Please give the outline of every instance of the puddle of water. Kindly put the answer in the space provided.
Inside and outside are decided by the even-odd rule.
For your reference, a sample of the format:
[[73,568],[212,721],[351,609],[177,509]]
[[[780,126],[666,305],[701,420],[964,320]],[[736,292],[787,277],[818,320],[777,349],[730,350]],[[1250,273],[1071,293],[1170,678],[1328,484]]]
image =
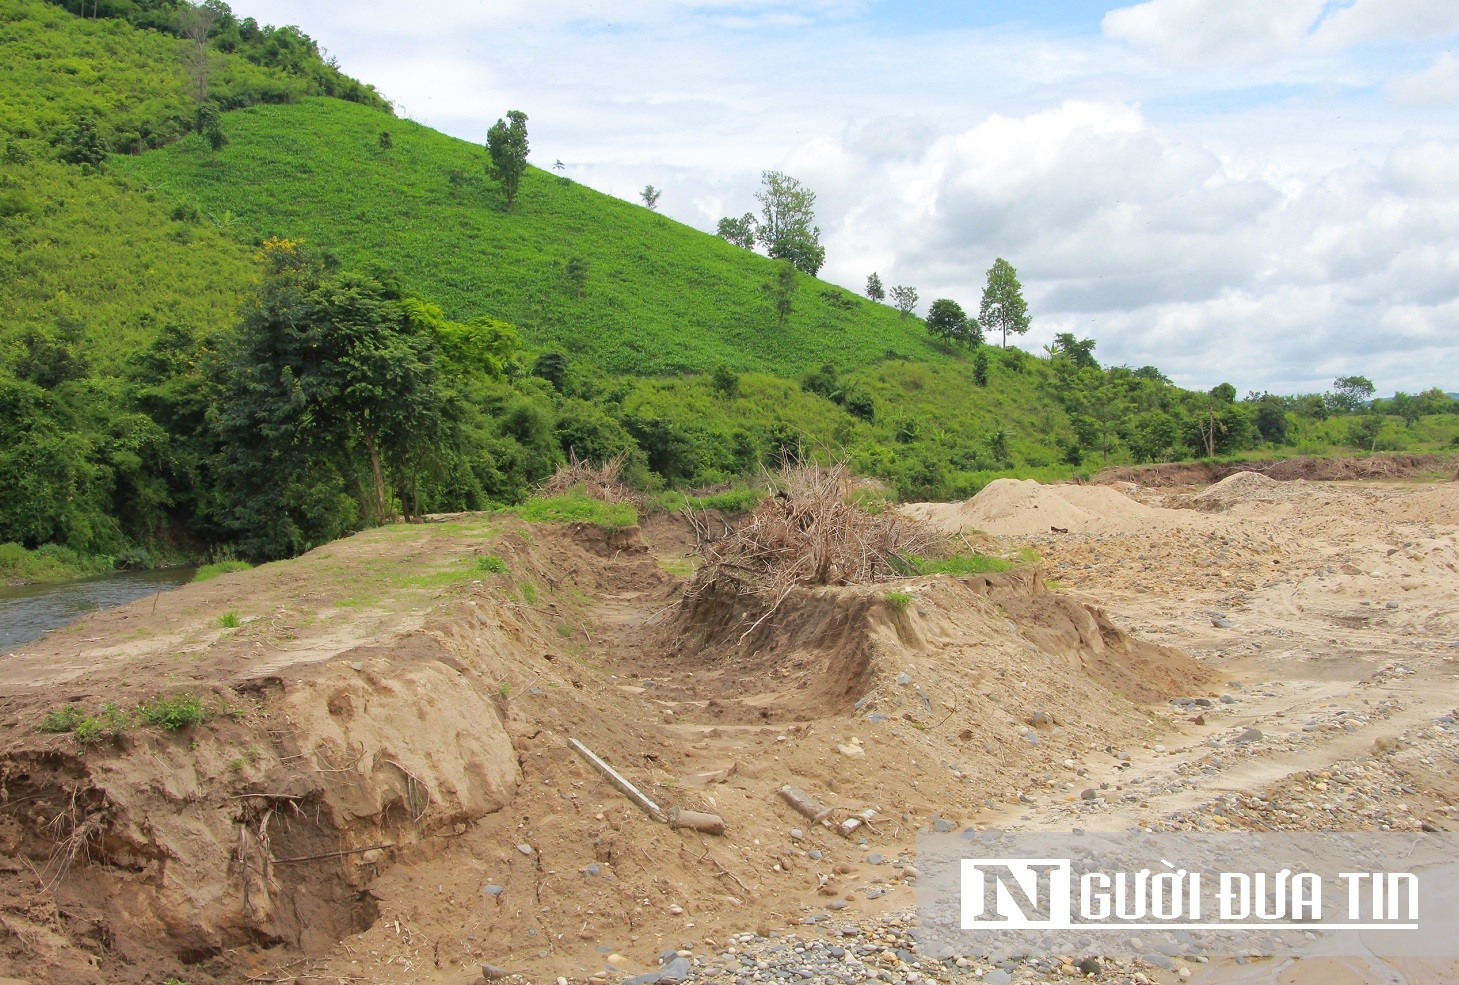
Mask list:
[[49,631],[62,627],[90,612],[121,605],[190,581],[195,571],[191,566],[153,570],[121,572],[67,582],[16,587],[0,587],[0,653],[34,641]]

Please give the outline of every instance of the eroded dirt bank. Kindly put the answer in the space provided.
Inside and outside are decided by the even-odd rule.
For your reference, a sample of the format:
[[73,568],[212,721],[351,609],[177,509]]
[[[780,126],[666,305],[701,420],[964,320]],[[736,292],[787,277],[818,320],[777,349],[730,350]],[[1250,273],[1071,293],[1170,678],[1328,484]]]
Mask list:
[[[976,501],[921,510],[951,531],[982,529],[995,550],[1037,549],[1043,561],[1005,574],[799,591],[752,632],[734,600],[709,596],[677,608],[688,570],[686,529],[660,516],[642,530],[521,526],[477,517],[369,532],[290,562],[223,577],[91,618],[0,661],[0,973],[35,982],[479,982],[482,962],[533,980],[613,980],[658,969],[667,951],[688,951],[693,975],[748,975],[731,935],[797,928],[808,936],[893,919],[911,906],[913,836],[923,827],[1251,828],[1452,827],[1459,577],[1457,487],[1255,482],[1238,478],[1214,489],[992,487]],[[136,722],[89,745],[35,727],[70,701],[88,713],[187,692],[203,697],[207,721],[171,731]],[[719,814],[724,837],[668,828],[629,803],[566,745],[570,736],[593,748],[660,804]],[[989,966],[929,963],[889,944],[858,956],[848,980],[983,977]],[[793,812],[775,793],[785,783],[802,788],[844,818],[877,811],[849,840]],[[1177,980],[1173,964],[1103,969],[1106,981]],[[1006,971],[1015,982],[1078,979],[1057,964]]]
[[[1096,609],[1045,591],[1036,569],[963,579],[919,578],[888,587],[802,590],[747,636],[736,600],[707,598],[675,608],[684,583],[663,562],[683,549],[682,531],[666,521],[657,555],[636,528],[524,527],[461,517],[448,523],[382,530],[335,544],[295,561],[217,579],[97,616],[7,658],[0,673],[4,718],[0,947],[10,967],[40,981],[151,981],[185,971],[187,981],[232,981],[280,963],[356,950],[383,933],[393,955],[369,980],[456,980],[482,958],[535,975],[600,971],[605,941],[644,964],[687,929],[793,922],[856,879],[867,852],[792,812],[774,794],[785,783],[803,787],[843,816],[875,810],[867,837],[892,849],[934,815],[960,823],[1018,795],[1061,760],[1154,727],[1137,702],[1177,692],[1202,673],[1184,654],[1129,638]],[[567,747],[572,736],[607,758],[661,804],[718,813],[729,827],[722,839],[667,828],[629,804]],[[106,715],[180,693],[201,696],[208,720],[172,731]],[[101,736],[36,731],[48,716],[69,703],[104,726]],[[820,857],[786,853],[792,826]]]

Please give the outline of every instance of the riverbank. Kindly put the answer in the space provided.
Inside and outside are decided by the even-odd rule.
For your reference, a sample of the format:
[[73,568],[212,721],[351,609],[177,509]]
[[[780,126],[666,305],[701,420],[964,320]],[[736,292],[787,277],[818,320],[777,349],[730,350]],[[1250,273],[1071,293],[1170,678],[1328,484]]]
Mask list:
[[15,543],[0,544],[0,585],[15,587],[33,584],[60,582],[110,572],[116,569],[116,558],[108,556],[88,556],[58,545],[48,545],[32,550]]

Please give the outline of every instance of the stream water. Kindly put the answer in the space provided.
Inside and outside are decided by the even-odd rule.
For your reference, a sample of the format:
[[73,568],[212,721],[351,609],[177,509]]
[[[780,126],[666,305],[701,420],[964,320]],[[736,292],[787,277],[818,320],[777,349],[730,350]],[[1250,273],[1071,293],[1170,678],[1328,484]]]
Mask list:
[[189,567],[121,572],[66,582],[0,588],[0,653],[22,646],[93,611],[118,606],[190,581],[196,569]]

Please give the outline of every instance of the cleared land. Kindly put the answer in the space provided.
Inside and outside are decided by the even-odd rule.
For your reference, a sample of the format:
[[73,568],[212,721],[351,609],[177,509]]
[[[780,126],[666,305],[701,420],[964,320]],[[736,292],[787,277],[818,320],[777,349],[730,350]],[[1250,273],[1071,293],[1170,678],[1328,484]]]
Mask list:
[[[989,965],[922,960],[907,947],[916,831],[925,827],[1254,830],[1455,828],[1459,794],[1450,767],[1459,748],[1454,696],[1459,614],[1459,487],[1452,483],[1283,483],[1241,474],[1209,488],[1089,487],[996,482],[970,502],[908,508],[998,554],[1041,558],[1005,573],[799,590],[752,632],[733,600],[705,597],[681,607],[694,535],[672,515],[620,530],[471,516],[365,533],[288,562],[230,575],[93,617],[11,656],[0,667],[0,971],[38,981],[473,981],[484,962],[536,981],[604,979],[657,970],[666,951],[689,951],[690,974],[735,981],[799,967],[825,980],[980,980]],[[1173,981],[1184,966],[1200,981],[1452,982],[1456,968],[1198,963],[1182,955],[1165,968],[1104,962],[1101,979]],[[183,694],[201,697],[206,721],[169,731],[136,718],[90,745],[35,728],[69,702],[91,717]],[[581,740],[662,805],[719,814],[724,837],[668,828],[632,805],[566,745]],[[775,793],[785,783],[804,789],[843,819],[875,808],[871,823],[847,840],[793,812]],[[1013,968],[1014,981],[1075,980],[1077,968],[1057,962]]]

